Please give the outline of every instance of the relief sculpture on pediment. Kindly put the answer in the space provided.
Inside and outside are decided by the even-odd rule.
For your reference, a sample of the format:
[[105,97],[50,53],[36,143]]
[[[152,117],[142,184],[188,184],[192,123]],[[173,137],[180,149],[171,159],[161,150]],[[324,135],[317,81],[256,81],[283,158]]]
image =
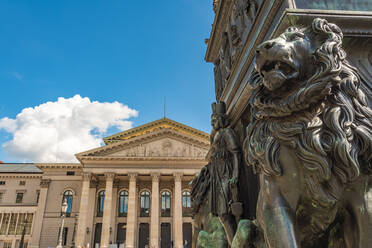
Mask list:
[[206,148],[197,147],[190,144],[184,143],[183,142],[167,138],[165,139],[158,140],[125,149],[121,151],[117,151],[109,156],[122,157],[197,157],[204,158],[207,152]]

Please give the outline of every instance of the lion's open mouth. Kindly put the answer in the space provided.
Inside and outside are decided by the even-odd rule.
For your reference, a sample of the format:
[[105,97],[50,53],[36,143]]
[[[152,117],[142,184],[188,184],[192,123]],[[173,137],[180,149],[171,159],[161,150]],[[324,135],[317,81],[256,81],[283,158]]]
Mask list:
[[284,62],[280,61],[267,61],[261,68],[261,73],[264,74],[265,74],[274,70],[279,71],[280,71],[285,75],[289,75],[295,72],[296,70],[290,65]]
[[298,75],[298,71],[290,64],[286,62],[277,60],[268,60],[260,67],[259,71],[264,80],[264,85],[270,90],[275,90],[281,87],[286,80],[291,79],[297,76]]

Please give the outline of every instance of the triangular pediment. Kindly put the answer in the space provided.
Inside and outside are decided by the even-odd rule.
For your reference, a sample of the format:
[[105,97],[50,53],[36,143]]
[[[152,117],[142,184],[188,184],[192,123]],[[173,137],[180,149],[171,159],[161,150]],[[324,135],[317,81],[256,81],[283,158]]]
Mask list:
[[155,132],[159,130],[166,129],[171,129],[180,133],[200,139],[205,139],[209,140],[209,134],[172,120],[167,118],[163,118],[137,127],[119,133],[103,138],[106,145],[130,139]]
[[127,139],[117,140],[101,147],[77,154],[76,157],[81,161],[85,159],[90,160],[94,160],[101,159],[105,160],[109,159],[120,160],[136,160],[141,159],[148,160],[153,158],[158,160],[162,158],[169,160],[170,159],[204,159],[209,149],[209,135],[204,137],[190,134],[171,127],[163,127]]

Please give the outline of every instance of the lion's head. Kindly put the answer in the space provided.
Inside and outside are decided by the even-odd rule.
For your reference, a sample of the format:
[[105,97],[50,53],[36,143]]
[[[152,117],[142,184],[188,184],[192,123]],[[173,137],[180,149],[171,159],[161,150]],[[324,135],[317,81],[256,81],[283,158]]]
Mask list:
[[[258,115],[266,116],[279,117],[291,115],[294,112],[301,111],[318,102],[331,93],[331,88],[340,82],[340,73],[344,70],[349,71],[354,69],[345,62],[346,55],[342,47],[342,41],[343,35],[340,29],[337,25],[329,23],[326,20],[317,18],[313,21],[312,26],[307,28],[291,27],[278,37],[274,39],[267,41],[258,46],[256,58],[256,69],[261,78],[261,90],[254,100],[253,105],[259,109]],[[359,80],[356,78],[350,78],[354,81]]]

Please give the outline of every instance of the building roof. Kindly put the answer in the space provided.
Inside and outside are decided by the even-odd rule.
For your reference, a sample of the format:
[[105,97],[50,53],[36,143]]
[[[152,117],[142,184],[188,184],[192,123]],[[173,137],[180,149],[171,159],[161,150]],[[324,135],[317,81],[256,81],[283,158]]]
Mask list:
[[191,136],[207,140],[209,141],[209,134],[183,124],[164,117],[158,120],[136,127],[116,134],[106,137],[103,139],[106,145],[137,137],[138,136],[151,133],[160,129],[169,128],[185,134]]
[[41,170],[32,163],[1,163],[0,166],[0,173],[30,173],[34,174],[39,173],[43,173],[42,170]]

